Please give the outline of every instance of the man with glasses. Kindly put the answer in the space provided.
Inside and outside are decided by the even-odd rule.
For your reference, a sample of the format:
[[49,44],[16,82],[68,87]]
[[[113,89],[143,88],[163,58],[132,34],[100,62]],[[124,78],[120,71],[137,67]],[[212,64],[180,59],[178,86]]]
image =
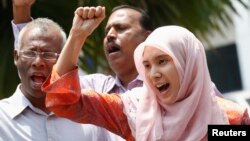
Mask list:
[[66,34],[58,24],[47,18],[38,18],[27,24],[19,34],[18,43],[17,47],[14,51],[14,62],[18,70],[18,73],[21,81],[13,95],[10,97],[0,101],[0,141],[45,141],[49,140],[62,141],[78,141],[82,140],[91,141],[106,141],[111,136],[108,136],[107,131],[102,128],[93,125],[76,123],[67,119],[56,116],[45,107],[45,94],[41,90],[41,86],[51,72],[53,66],[57,60],[58,57],[66,40]]
[[[119,7],[114,10],[109,18],[105,31],[104,48],[110,64],[112,68],[118,77],[106,76],[102,74],[90,75],[83,76],[82,87],[89,89],[90,88],[100,91],[107,92],[117,92],[122,93],[134,87],[140,86],[142,85],[142,81],[138,74],[134,65],[133,56],[133,51],[139,43],[143,41],[149,33],[145,27],[145,23],[151,21],[143,10],[140,10],[129,7]],[[67,140],[67,137],[71,137],[73,141],[82,140],[91,141],[98,140],[105,141],[106,130],[101,133],[105,134],[102,139],[97,138],[101,136],[99,132],[101,128],[95,129],[89,129],[89,133],[86,126],[82,127],[78,126],[78,128],[68,128],[68,126],[74,127],[73,123],[67,124],[67,121],[59,123],[54,123],[48,124],[45,117],[45,121],[38,126],[32,125],[31,122],[26,124],[26,127],[32,126],[33,131],[37,128],[43,132],[44,127],[49,129],[47,129],[46,133],[41,133],[47,136],[40,139],[48,140],[52,138],[56,138],[58,137],[53,130],[48,127],[54,127],[58,131],[64,130],[64,132],[58,133],[66,138],[60,138],[60,141]],[[14,19],[12,23],[15,39],[20,39],[19,32],[27,23],[31,21],[31,6],[34,4],[35,0],[12,0],[13,4],[13,15]],[[14,138],[14,136],[21,136],[22,134],[16,127],[9,127],[13,129],[8,132],[9,136],[13,136],[13,138],[9,139],[4,138],[3,134],[7,134],[8,129],[0,128],[0,141],[1,137],[6,140],[22,140],[18,138]],[[36,72],[36,77],[32,76],[23,76],[19,71],[19,76],[24,84],[26,79],[36,80],[34,84],[40,85],[40,82],[44,80],[48,72],[47,70],[45,75]],[[21,43],[15,40],[15,49],[20,50],[15,53],[18,58],[18,54],[23,57],[26,55],[26,60],[32,60],[27,58],[33,56],[26,52],[18,47]],[[41,52],[51,52],[60,53],[59,49],[52,51],[52,47],[50,50],[32,50],[39,52],[36,56],[34,60],[41,60],[42,56],[46,58]],[[116,141],[122,140],[120,137],[109,133],[107,139]],[[31,133],[34,138],[41,137],[28,130],[23,133],[23,134],[28,137]],[[3,121],[1,124],[1,107],[0,110],[0,127],[4,127],[8,122]],[[47,60],[50,68],[53,61]],[[109,58],[111,53],[118,57]],[[126,65],[126,69],[119,67]],[[59,117],[55,117],[52,121],[56,119],[59,120]],[[54,34],[51,39],[55,38],[56,35]],[[41,103],[44,104],[41,95]],[[91,134],[95,136],[90,139]],[[44,109],[44,105],[39,106]],[[15,135],[17,131],[20,135]],[[29,73],[27,70],[23,70],[25,72]],[[41,94],[38,90],[38,96]],[[21,78],[23,77],[31,77],[29,78]],[[81,132],[82,136],[78,134]],[[43,62],[38,64],[44,64]],[[80,139],[77,137],[83,137]],[[45,44],[45,39],[43,43]],[[109,51],[113,49],[113,51]]]

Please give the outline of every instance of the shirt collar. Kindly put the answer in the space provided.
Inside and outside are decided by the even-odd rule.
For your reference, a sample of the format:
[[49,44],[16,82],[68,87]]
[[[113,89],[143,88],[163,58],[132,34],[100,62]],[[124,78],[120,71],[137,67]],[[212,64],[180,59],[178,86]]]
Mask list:
[[14,94],[8,99],[7,100],[10,104],[11,105],[7,108],[11,109],[8,111],[10,115],[11,118],[13,119],[19,115],[27,108],[28,108],[35,112],[40,114],[47,115],[47,114],[32,105],[30,101],[25,97],[20,88],[21,84],[20,83],[17,87],[17,88]]
[[12,119],[14,118],[22,112],[30,103],[27,99],[22,93],[20,87],[21,86],[20,83],[16,89],[15,93],[8,99],[6,100],[8,100],[10,104],[9,108],[11,109],[8,111]]

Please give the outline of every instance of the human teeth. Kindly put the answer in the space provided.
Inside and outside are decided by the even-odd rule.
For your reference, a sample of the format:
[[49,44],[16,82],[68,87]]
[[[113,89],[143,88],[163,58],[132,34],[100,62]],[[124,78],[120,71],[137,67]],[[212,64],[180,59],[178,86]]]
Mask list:
[[157,84],[156,87],[159,88],[164,85],[166,84]]

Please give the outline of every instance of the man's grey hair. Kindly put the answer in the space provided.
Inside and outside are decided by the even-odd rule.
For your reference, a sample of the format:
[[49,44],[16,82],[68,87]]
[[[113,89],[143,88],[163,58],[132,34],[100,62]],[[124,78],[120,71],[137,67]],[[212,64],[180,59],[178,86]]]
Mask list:
[[21,49],[20,48],[22,44],[22,39],[24,35],[24,34],[28,29],[33,28],[37,28],[41,29],[42,32],[45,33],[50,31],[51,27],[55,28],[60,34],[61,36],[62,41],[61,46],[62,49],[66,41],[66,34],[62,27],[57,23],[51,20],[52,19],[44,18],[38,18],[36,19],[35,19],[28,23],[21,31],[18,38],[18,44],[17,49]]

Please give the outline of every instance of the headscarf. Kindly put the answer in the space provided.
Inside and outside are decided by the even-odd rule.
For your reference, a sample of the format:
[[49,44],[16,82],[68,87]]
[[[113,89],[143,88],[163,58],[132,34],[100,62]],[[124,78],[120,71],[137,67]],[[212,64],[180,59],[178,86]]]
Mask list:
[[[137,141],[154,141],[158,140],[171,141],[178,141],[182,140],[189,141],[196,141],[207,140],[207,132],[209,124],[228,124],[228,120],[224,111],[218,104],[215,97],[216,93],[213,82],[211,80],[207,65],[207,62],[204,48],[200,41],[189,31],[183,27],[175,26],[164,26],[158,28],[151,33],[146,40],[137,47],[134,54],[134,58],[137,70],[144,80],[144,85],[142,88],[136,89],[135,94],[141,92],[138,104],[135,106],[137,107],[134,121],[136,122],[132,125],[130,120],[129,122],[132,132]],[[144,67],[142,63],[143,52],[146,46],[156,47],[167,54],[172,58],[178,73],[180,85],[179,92],[174,104],[170,104],[168,105],[157,101],[156,94],[157,93],[156,88],[150,86],[145,78]],[[125,108],[129,105],[124,101]]]

